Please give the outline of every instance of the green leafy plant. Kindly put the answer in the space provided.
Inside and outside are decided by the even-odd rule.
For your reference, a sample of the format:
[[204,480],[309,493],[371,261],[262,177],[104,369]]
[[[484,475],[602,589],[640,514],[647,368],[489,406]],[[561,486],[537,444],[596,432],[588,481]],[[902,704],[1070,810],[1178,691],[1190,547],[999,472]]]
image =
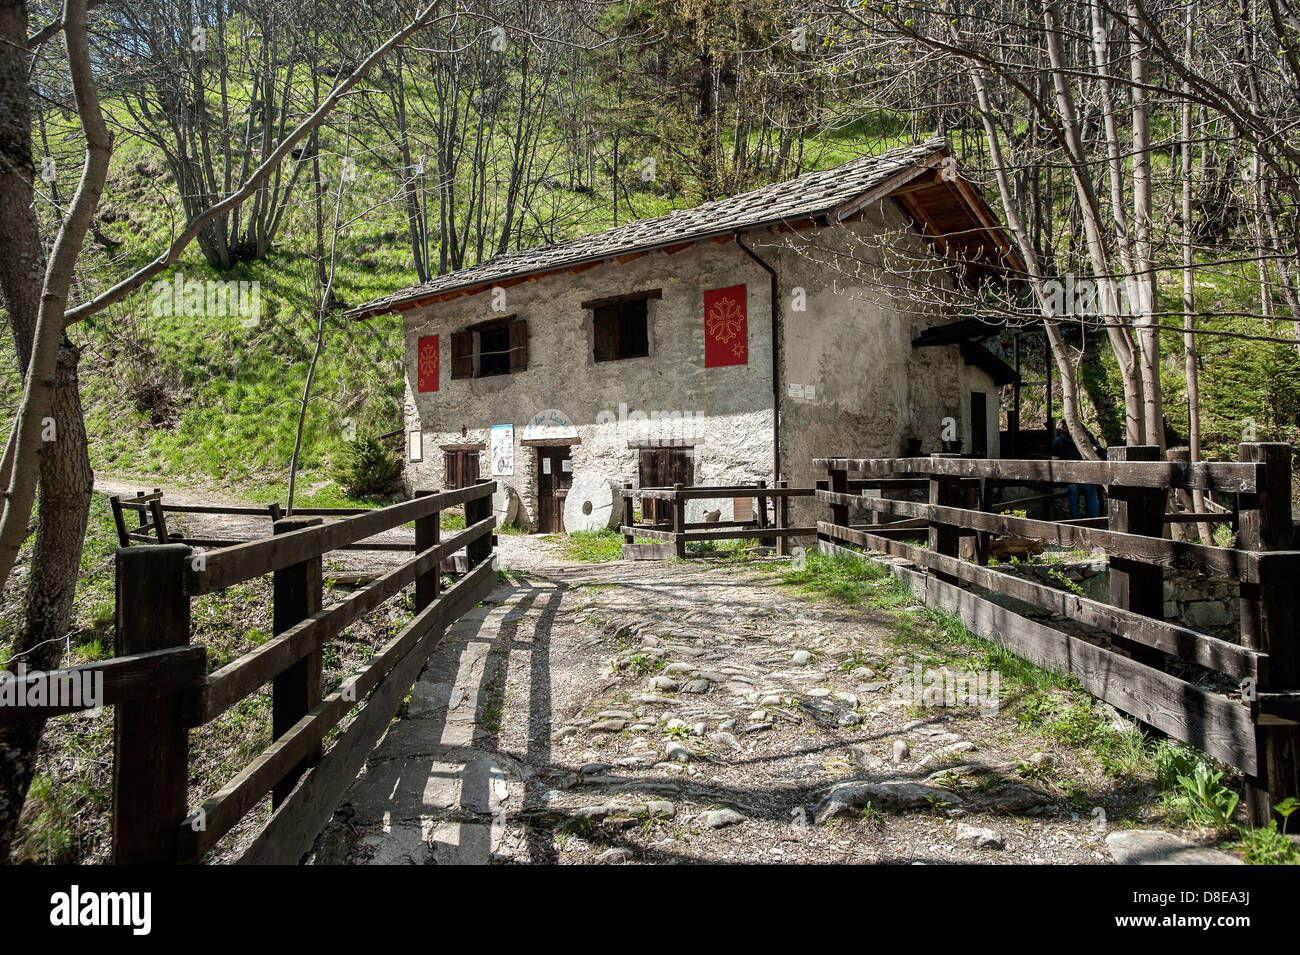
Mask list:
[[393,490],[401,474],[401,466],[396,456],[372,432],[358,432],[354,440],[342,443],[332,467],[332,478],[350,494],[357,495],[383,494]]
[[1283,820],[1283,825],[1282,829],[1285,833],[1289,817],[1298,809],[1300,809],[1300,801],[1293,797],[1289,797],[1278,802],[1273,808],[1275,812],[1282,816]]
[[1194,820],[1221,829],[1231,827],[1233,815],[1239,801],[1239,796],[1222,783],[1222,772],[1211,769],[1207,763],[1199,760],[1192,775],[1178,775],[1177,781],[1181,796],[1185,799],[1190,817]]
[[1227,845],[1232,848],[1243,850],[1248,862],[1255,865],[1292,865],[1300,863],[1300,851],[1288,837],[1279,831],[1275,820],[1271,820],[1267,826],[1258,828],[1244,827],[1238,830],[1241,838],[1237,841]]
[[1159,743],[1152,749],[1157,783],[1163,789],[1171,789],[1177,785],[1179,777],[1192,775],[1201,759],[1190,749],[1172,743],[1166,740]]
[[1053,569],[1048,572],[1049,578],[1061,586],[1061,588],[1077,596],[1084,597],[1086,595],[1082,587],[1059,570]]

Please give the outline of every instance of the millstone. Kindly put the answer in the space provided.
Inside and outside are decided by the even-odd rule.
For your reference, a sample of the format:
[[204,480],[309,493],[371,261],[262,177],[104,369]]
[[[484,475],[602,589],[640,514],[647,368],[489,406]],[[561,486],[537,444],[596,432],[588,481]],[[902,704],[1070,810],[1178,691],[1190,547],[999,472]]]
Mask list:
[[567,533],[582,531],[598,531],[619,526],[621,515],[621,500],[616,482],[602,475],[589,473],[576,477],[568,492],[564,507],[564,526]]
[[521,503],[520,496],[513,486],[498,481],[498,490],[492,495],[493,510],[496,520],[496,527],[515,522],[519,518]]

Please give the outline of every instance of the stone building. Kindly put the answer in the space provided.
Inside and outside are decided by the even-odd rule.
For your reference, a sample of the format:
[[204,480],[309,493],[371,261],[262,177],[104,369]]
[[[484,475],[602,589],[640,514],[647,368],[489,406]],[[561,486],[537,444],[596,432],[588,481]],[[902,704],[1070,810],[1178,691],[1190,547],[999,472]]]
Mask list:
[[[560,530],[563,499],[571,481],[589,474],[649,487],[671,484],[727,485],[782,478],[798,486],[813,482],[812,458],[825,455],[882,456],[960,449],[989,456],[998,454],[999,390],[1014,375],[1006,365],[965,334],[935,335],[935,325],[957,326],[942,304],[944,290],[999,274],[1016,259],[988,205],[959,174],[942,139],[877,155],[732,197],[549,246],[499,255],[477,266],[441,276],[353,310],[356,319],[394,311],[403,313],[406,354],[407,485],[412,488],[454,487],[488,476],[518,491],[524,523],[541,530]],[[720,519],[733,519],[726,499]]]

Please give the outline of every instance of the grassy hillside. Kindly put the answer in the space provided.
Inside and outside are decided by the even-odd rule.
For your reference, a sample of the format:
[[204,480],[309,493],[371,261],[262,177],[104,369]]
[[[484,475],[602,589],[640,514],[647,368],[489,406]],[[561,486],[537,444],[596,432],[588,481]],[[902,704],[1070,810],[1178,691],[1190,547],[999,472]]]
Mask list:
[[[215,486],[263,499],[284,494],[300,399],[314,343],[318,288],[314,280],[314,222],[311,187],[303,177],[272,254],[223,272],[207,266],[196,246],[158,279],[260,282],[261,320],[250,329],[239,316],[158,315],[152,286],[74,329],[74,339],[83,347],[82,384],[94,468],[117,475],[167,478],[178,483]],[[331,316],[305,426],[299,488],[316,504],[342,499],[329,479],[329,466],[348,425],[381,433],[399,429],[404,379],[401,318],[385,315],[359,323],[343,320],[336,310]],[[398,180],[371,161],[383,140],[352,128],[348,154],[354,156],[359,175],[343,201],[343,218],[358,218],[341,233],[338,247],[335,298],[341,310],[416,282],[403,210],[395,198]],[[123,244],[109,253],[88,242],[86,289],[103,288],[159,253],[182,220],[170,175],[158,149],[120,129],[98,222],[103,233]],[[805,168],[822,168],[895,145],[893,137],[852,127],[804,144]],[[579,210],[572,233],[600,231],[612,225],[608,175],[597,190],[568,191],[557,187],[541,192],[545,202]],[[622,177],[639,188],[620,201],[619,221],[656,215],[693,202],[687,195],[635,179],[634,160]],[[342,146],[330,135],[321,151],[326,190],[336,189]],[[679,181],[684,177],[661,168],[661,180]]]

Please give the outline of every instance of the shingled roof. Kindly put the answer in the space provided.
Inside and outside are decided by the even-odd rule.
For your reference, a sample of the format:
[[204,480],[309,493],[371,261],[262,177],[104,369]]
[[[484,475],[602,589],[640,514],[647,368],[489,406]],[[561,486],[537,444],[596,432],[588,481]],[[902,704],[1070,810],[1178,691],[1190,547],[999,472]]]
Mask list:
[[[823,216],[834,222],[842,221],[875,199],[929,171],[935,172],[933,187],[938,188],[940,170],[949,153],[944,139],[934,140],[856,159],[836,168],[812,172],[745,193],[551,245],[500,254],[476,266],[434,277],[425,283],[396,292],[351,310],[347,316],[358,319],[431,303],[503,283],[509,284],[554,271],[614,260],[630,255],[754,229],[790,224]],[[997,231],[1001,246],[1007,245],[990,213],[979,218],[990,231]],[[974,201],[988,213],[972,189],[966,201]]]

